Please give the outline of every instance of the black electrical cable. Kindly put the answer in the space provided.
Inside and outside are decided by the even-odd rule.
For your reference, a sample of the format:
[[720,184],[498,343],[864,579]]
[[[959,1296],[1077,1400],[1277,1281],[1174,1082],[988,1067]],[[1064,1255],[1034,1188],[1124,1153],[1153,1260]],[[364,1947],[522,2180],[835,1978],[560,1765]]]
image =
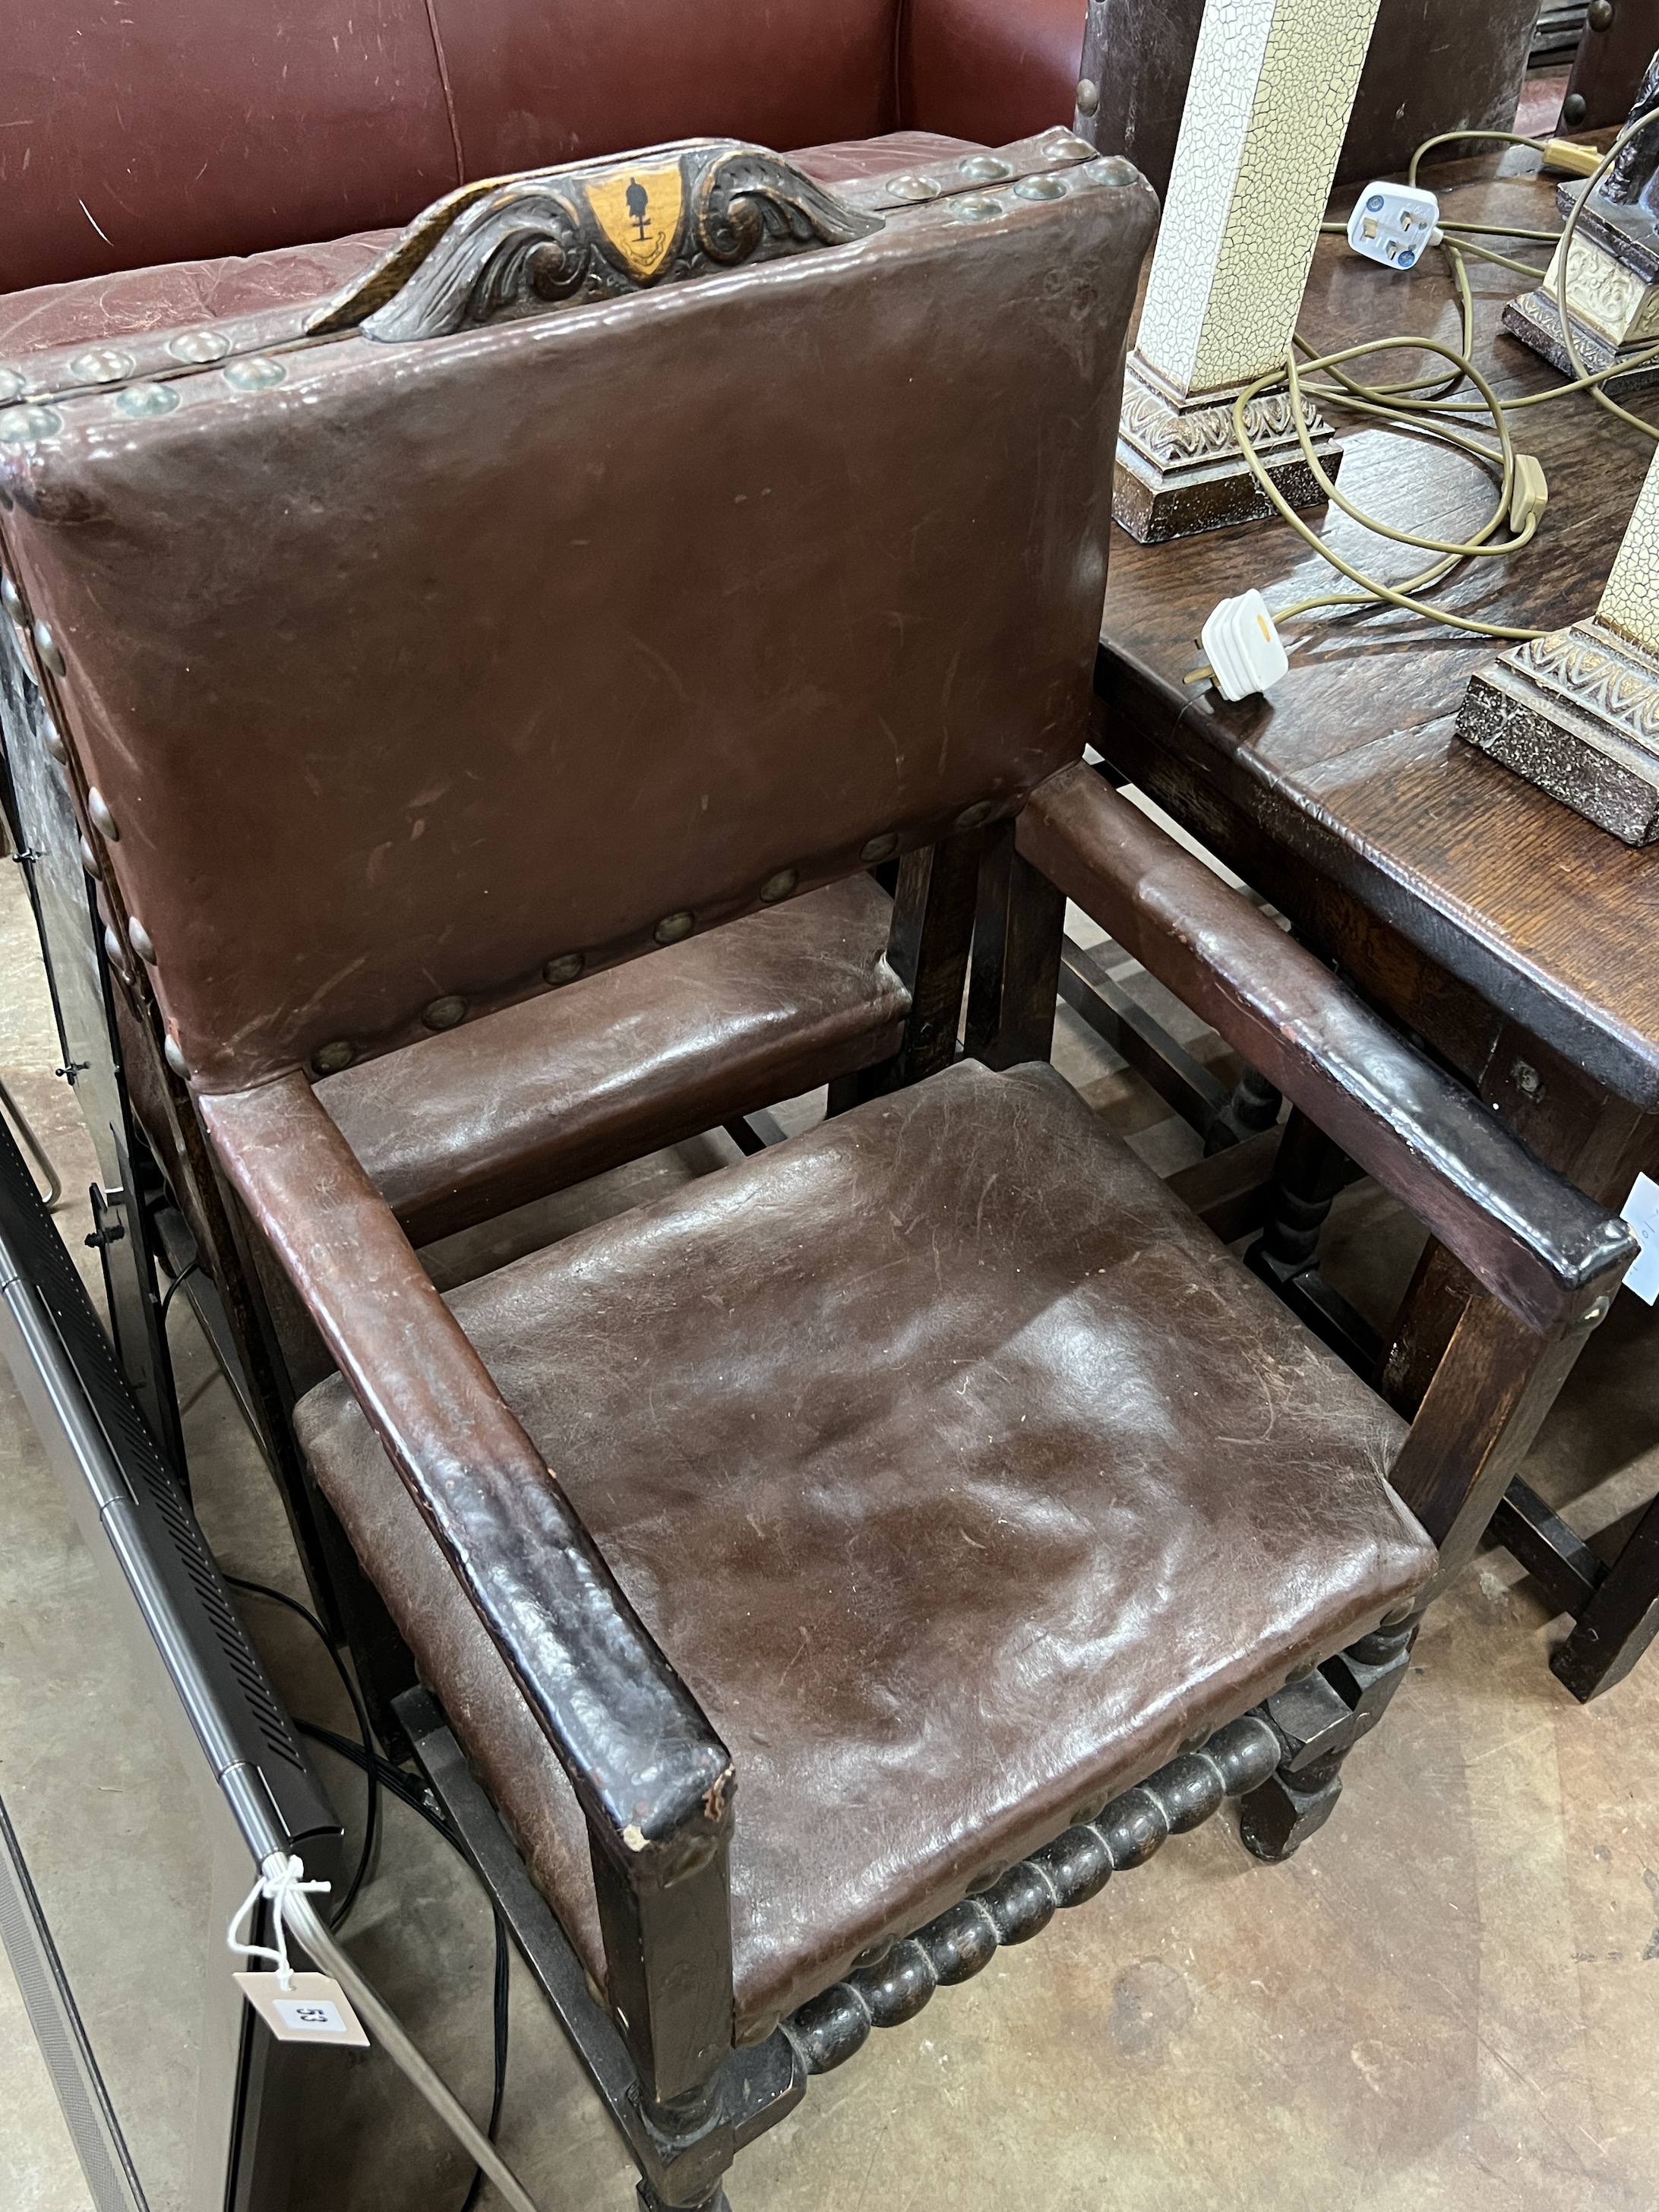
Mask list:
[[[364,1840],[350,1884],[330,1924],[336,1932],[342,1929],[363,1887],[379,1838],[380,1778],[368,1715],[356,1686],[322,1622],[307,1607],[272,1586],[228,1573],[223,1577],[232,1587],[259,1595],[288,1609],[307,1622],[322,1643],[339,1677],[351,1706],[362,1741],[367,1796]],[[173,1287],[185,1278],[182,1272]]]
[[200,1260],[192,1258],[173,1279],[161,1299],[159,1310],[159,1319],[164,1324],[172,1301],[176,1292],[191,1275],[199,1272]]
[[[375,1751],[364,1752],[348,1739],[319,1724],[296,1719],[298,1731],[367,1771],[377,1770],[383,1787],[440,1833],[462,1856],[467,1856],[463,1842],[444,1815],[409,1777]],[[507,1926],[492,1898],[495,1939],[492,2020],[494,2046],[494,2067],[491,2109],[486,2133],[490,2142],[495,2142],[504,2100],[509,2046],[510,1956]],[[459,2212],[475,2212],[486,2178],[477,2167]]]

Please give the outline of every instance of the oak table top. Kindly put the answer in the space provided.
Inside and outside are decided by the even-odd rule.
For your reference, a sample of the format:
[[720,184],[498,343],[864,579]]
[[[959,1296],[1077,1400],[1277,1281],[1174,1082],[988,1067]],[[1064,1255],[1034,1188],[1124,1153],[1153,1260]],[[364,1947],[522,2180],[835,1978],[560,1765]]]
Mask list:
[[[1114,531],[1103,625],[1102,750],[1204,836],[1209,811],[1250,823],[1325,877],[1444,972],[1632,1106],[1659,1113],[1659,845],[1633,851],[1455,738],[1452,722],[1469,676],[1503,647],[1388,608],[1304,617],[1286,626],[1291,669],[1267,699],[1227,704],[1206,684],[1182,685],[1202,657],[1194,641],[1217,601],[1257,585],[1274,608],[1344,584],[1285,524],[1273,522],[1147,548]],[[1513,558],[1469,564],[1436,595],[1490,622],[1552,629],[1593,611],[1651,455],[1647,441],[1577,395],[1515,416],[1516,446],[1540,458],[1552,500],[1534,544]],[[1341,489],[1381,518],[1457,539],[1484,519],[1495,493],[1492,481],[1473,460],[1332,410],[1345,444]],[[1322,349],[1407,330],[1458,341],[1458,312],[1441,256],[1403,278],[1352,255],[1340,235],[1322,238],[1302,318],[1302,333]],[[1448,219],[1559,228],[1553,181],[1536,176],[1534,157],[1519,149],[1505,157],[1424,172]],[[1498,326],[1504,302],[1525,285],[1512,271],[1471,259],[1478,363],[1505,398],[1547,389],[1557,373]],[[1401,580],[1427,558],[1368,532],[1334,507],[1309,517],[1329,543],[1363,569]],[[1372,381],[1420,374],[1432,359],[1419,354],[1354,365]],[[1546,250],[1491,243],[1543,265]],[[1659,420],[1659,392],[1633,403]]]

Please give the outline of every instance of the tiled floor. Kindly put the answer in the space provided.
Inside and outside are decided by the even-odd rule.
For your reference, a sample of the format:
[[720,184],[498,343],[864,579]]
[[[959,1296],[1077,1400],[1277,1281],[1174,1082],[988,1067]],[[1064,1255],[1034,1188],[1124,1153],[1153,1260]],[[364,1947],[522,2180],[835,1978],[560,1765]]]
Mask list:
[[[1250,1862],[1224,1817],[1163,1855],[866,2051],[740,2160],[731,2185],[735,2212],[1650,2212],[1659,2172],[1659,2105],[1651,2094],[1659,1984],[1659,1674],[1651,1664],[1589,1709],[1577,1706],[1547,1671],[1556,1624],[1505,1553],[1481,1556],[1429,1623],[1389,1723],[1355,1755],[1338,1816],[1283,1869]],[[118,1662],[99,1646],[95,1586],[21,1407],[0,1370],[0,1779],[74,1967],[125,1976],[111,2011],[113,2066],[160,2156],[188,2042],[191,1978],[226,1966],[200,1948],[188,1799],[129,1705]],[[488,2103],[489,1921],[470,1876],[418,1823],[396,1808],[351,1933],[352,1950],[477,2111]],[[297,2212],[450,2212],[466,2193],[467,2167],[378,2053],[337,2058],[309,2122],[292,2202]],[[1587,1353],[1528,1469],[1534,1483],[1594,1531],[1659,1485],[1659,1379],[1651,1316],[1625,1296]],[[502,2144],[545,2212],[626,2212],[632,2186],[619,2143],[520,1972]],[[181,1299],[173,1332],[202,1522],[228,1567],[300,1589],[291,1546],[260,1465]],[[8,2212],[81,2212],[89,2200],[15,1990],[0,1962],[0,2205]],[[21,884],[0,871],[0,1068],[78,1188],[95,1172],[54,1059]],[[1065,1013],[1056,1058],[1093,1102],[1165,1172],[1192,1158],[1197,1140]],[[1368,1185],[1343,1199],[1330,1261],[1357,1302],[1382,1309],[1411,1264],[1418,1232]],[[304,1627],[253,1598],[243,1609],[292,1710],[345,1727],[341,1693]],[[550,1205],[492,1240],[550,1232],[727,1158],[716,1136]],[[108,1730],[96,1771],[67,1777],[53,1716],[79,1705]],[[322,1752],[328,1785],[355,1821],[362,1799],[357,1777]],[[169,1869],[137,1902],[122,1888],[123,1836],[134,1864]],[[452,1246],[434,1269],[449,1280],[481,1256]],[[165,1985],[174,2010],[161,2034],[144,1999]],[[62,1217],[82,1259],[84,1206]],[[158,2186],[156,2212],[184,2200]]]

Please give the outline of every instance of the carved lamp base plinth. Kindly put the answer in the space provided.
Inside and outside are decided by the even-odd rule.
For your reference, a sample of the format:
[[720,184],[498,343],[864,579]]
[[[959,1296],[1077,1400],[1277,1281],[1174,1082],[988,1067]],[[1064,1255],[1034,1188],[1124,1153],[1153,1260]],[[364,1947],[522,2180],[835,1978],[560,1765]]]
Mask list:
[[1457,717],[1457,733],[1541,789],[1633,847],[1659,838],[1659,659],[1595,618],[1520,645],[1472,679]]
[[[1654,295],[1650,302],[1630,316],[1630,325],[1641,334],[1617,341],[1583,319],[1576,296],[1570,309],[1573,336],[1584,371],[1596,374],[1624,359],[1650,354],[1659,331],[1659,287],[1641,288]],[[1541,286],[1508,302],[1503,315],[1504,328],[1536,350],[1568,378],[1577,375],[1562,332],[1560,312],[1554,295]],[[1650,361],[1645,367],[1610,377],[1603,388],[1612,394],[1633,392],[1659,381],[1659,362]]]
[[[1158,543],[1273,516],[1278,513],[1252,472],[1233,435],[1234,395],[1209,392],[1200,399],[1183,399],[1134,354],[1128,362],[1117,453],[1114,504],[1115,520],[1140,544]],[[1292,507],[1302,509],[1322,504],[1326,495],[1312,473],[1297,439],[1286,392],[1269,392],[1250,401],[1245,419],[1255,448],[1274,486]],[[1304,401],[1304,413],[1320,463],[1333,479],[1337,474],[1342,451],[1328,425]]]
[[[1649,209],[1638,203],[1610,202],[1601,193],[1580,201],[1578,226],[1565,258],[1559,245],[1540,286],[1507,304],[1503,325],[1570,378],[1577,374],[1564,337],[1559,301],[1565,295],[1575,343],[1584,369],[1595,374],[1651,351],[1659,333],[1659,233]],[[1659,381],[1659,362],[1609,380],[1605,390],[1630,392]],[[1557,193],[1563,216],[1571,214],[1574,200]]]

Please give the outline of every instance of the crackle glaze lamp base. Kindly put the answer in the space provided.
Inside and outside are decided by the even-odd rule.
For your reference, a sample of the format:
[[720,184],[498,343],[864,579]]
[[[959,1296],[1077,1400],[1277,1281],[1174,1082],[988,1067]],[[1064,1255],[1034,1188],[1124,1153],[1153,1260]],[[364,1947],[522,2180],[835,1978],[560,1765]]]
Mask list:
[[[1158,542],[1264,517],[1273,511],[1237,446],[1232,409],[1240,390],[1283,362],[1291,336],[1377,11],[1378,0],[1209,0],[1203,21],[1136,345],[1127,367],[1117,458],[1114,514],[1139,542]],[[1298,443],[1285,393],[1269,391],[1249,404],[1248,431],[1273,480],[1293,506],[1316,506],[1322,497]],[[1340,454],[1328,425],[1307,410],[1320,463],[1334,476]]]
[[1567,628],[1520,644],[1471,680],[1457,719],[1459,734],[1563,803],[1634,847],[1659,839],[1659,454],[1656,451],[1595,615]]

